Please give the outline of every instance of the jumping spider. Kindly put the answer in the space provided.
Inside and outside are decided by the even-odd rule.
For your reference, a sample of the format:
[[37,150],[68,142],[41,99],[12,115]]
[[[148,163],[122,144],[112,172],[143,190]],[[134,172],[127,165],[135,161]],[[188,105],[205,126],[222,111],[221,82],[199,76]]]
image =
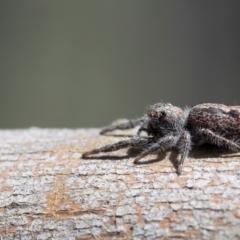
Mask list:
[[[119,149],[130,147],[137,147],[142,149],[140,155],[135,158],[134,163],[148,155],[175,147],[179,150],[181,157],[178,167],[177,172],[181,173],[184,162],[188,155],[192,145],[200,145],[206,143],[214,144],[220,147],[224,147],[233,151],[240,151],[240,145],[238,141],[240,137],[240,106],[228,106],[220,104],[214,104],[208,103],[204,104],[200,104],[192,108],[188,108],[182,109],[170,104],[158,103],[149,107],[147,114],[140,118],[128,121],[128,122],[116,125],[112,125],[103,129],[100,134],[102,134],[119,129],[121,130],[133,128],[139,125],[140,126],[136,135],[132,139],[125,140],[86,152],[83,155],[85,158],[92,154],[115,151]],[[141,132],[147,132],[147,137],[141,136]]]

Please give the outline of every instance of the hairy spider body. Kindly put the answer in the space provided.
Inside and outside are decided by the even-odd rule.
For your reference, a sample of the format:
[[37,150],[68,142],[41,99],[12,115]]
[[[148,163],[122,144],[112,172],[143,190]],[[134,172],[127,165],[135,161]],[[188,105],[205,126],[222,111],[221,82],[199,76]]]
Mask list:
[[[135,159],[135,163],[147,155],[166,150],[175,147],[179,150],[181,157],[178,167],[178,173],[181,173],[183,164],[188,155],[192,145],[200,145],[206,143],[214,144],[220,147],[224,147],[233,151],[240,151],[240,145],[238,141],[240,138],[240,106],[228,106],[220,104],[213,104],[209,103],[196,105],[195,107],[182,109],[170,104],[158,103],[149,107],[147,114],[140,118],[132,120],[122,124],[114,125],[105,128],[101,131],[101,135],[118,129],[122,130],[140,126],[138,130],[137,135],[130,139],[125,140],[86,152],[83,155],[85,158],[92,154],[115,151],[119,149],[130,147],[138,147],[142,149],[142,151]],[[143,131],[147,133],[148,137],[140,136]]]

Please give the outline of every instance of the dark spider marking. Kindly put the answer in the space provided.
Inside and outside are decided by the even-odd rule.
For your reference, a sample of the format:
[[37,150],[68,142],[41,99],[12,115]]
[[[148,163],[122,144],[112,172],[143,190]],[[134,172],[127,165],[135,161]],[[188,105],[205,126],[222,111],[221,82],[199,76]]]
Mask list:
[[[158,103],[149,107],[147,113],[141,118],[130,120],[125,123],[106,127],[100,132],[103,134],[119,129],[121,130],[128,129],[139,126],[137,135],[129,139],[117,142],[118,143],[111,144],[83,153],[83,157],[86,158],[90,155],[105,152],[110,152],[129,147],[136,147],[142,150],[138,156],[135,159],[134,163],[136,163],[146,156],[161,151],[165,151],[174,147],[178,149],[181,156],[177,171],[180,175],[185,159],[187,158],[192,145],[200,145],[206,143],[208,143],[223,147],[233,151],[240,151],[240,145],[238,142],[240,139],[240,106],[228,106],[220,104],[212,104],[210,103],[200,104],[190,109],[188,108],[182,109],[170,104]],[[140,136],[143,131],[147,133],[147,137]]]
[[237,118],[239,118],[239,112],[236,110],[231,110],[229,113],[230,116]]

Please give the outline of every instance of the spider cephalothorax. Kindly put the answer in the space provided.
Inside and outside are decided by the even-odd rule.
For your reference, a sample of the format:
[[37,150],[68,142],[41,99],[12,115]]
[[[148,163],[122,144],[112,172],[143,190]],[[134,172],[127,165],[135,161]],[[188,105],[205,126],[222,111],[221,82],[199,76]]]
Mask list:
[[[147,116],[144,121],[142,125],[141,125],[138,133],[145,130],[147,133],[151,133],[154,136],[159,134],[163,135],[172,134],[178,134],[184,129],[185,119],[186,119],[185,114],[183,110],[170,104],[166,104],[158,103],[149,107]],[[147,128],[142,127],[147,124]]]
[[[237,141],[240,139],[240,106],[227,106],[220,104],[201,104],[196,106],[191,109],[187,108],[183,109],[170,104],[158,103],[149,107],[147,114],[141,118],[135,119],[119,125],[114,125],[104,128],[101,132],[101,134],[118,129],[122,130],[140,126],[138,130],[137,135],[130,139],[122,141],[83,153],[83,157],[102,152],[109,152],[128,147],[138,147],[142,149],[142,152],[135,159],[135,163],[147,155],[175,147],[180,150],[181,158],[178,167],[178,173],[181,173],[183,164],[191,148],[191,145],[197,144],[210,143],[236,151],[240,151],[240,146]],[[143,131],[147,133],[148,137],[140,136]]]

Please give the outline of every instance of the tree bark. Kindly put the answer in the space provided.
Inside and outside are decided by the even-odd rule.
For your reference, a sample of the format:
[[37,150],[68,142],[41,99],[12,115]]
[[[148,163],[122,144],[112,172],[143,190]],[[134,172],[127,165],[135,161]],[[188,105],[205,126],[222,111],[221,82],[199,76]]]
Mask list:
[[94,238],[107,239],[240,239],[240,154],[227,152],[215,147],[210,146],[194,148],[185,164],[181,175],[177,176],[175,166],[178,156],[175,151],[145,157],[143,164],[134,164],[133,160],[138,151],[125,149],[114,152],[92,156],[91,159],[81,159],[82,153],[91,149],[124,139],[127,136],[99,136],[99,129],[44,129],[32,128],[24,130],[0,130],[0,233],[1,239],[90,239]]

